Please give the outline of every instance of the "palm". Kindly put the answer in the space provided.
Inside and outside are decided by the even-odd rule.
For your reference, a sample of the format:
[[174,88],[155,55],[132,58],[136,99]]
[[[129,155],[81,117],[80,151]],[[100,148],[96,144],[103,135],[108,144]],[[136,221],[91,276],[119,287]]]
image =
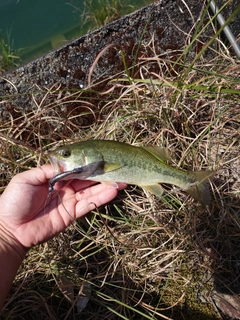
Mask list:
[[117,194],[117,189],[100,184],[96,185],[90,181],[73,180],[70,184],[50,195],[48,188],[48,179],[53,176],[53,170],[50,165],[46,165],[41,168],[37,168],[21,174],[14,177],[8,186],[0,199],[0,205],[1,211],[0,218],[6,227],[17,239],[23,246],[30,247],[45,241],[56,235],[67,227],[74,219],[84,215],[95,207],[107,202],[114,198]]

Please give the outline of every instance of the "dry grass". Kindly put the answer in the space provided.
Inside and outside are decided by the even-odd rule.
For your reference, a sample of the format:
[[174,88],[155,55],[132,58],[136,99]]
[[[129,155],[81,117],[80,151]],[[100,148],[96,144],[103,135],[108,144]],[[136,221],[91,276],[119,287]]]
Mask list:
[[[106,82],[105,91],[97,92],[90,88],[76,92],[65,91],[57,84],[49,89],[36,87],[32,96],[36,108],[24,112],[21,108],[11,107],[11,96],[0,103],[9,105],[0,122],[1,185],[2,191],[15,173],[46,162],[45,151],[64,141],[75,141],[83,139],[109,139],[127,142],[136,145],[161,145],[168,148],[172,157],[172,165],[191,170],[217,170],[212,184],[213,202],[210,207],[203,207],[188,196],[172,186],[165,186],[166,192],[161,201],[133,186],[124,191],[110,204],[92,212],[85,219],[78,221],[62,234],[47,243],[31,250],[19,272],[4,311],[5,319],[205,319],[220,319],[216,296],[221,297],[222,291],[232,294],[237,300],[239,295],[240,227],[240,158],[239,154],[240,140],[240,65],[229,53],[219,39],[218,52],[211,61],[201,55],[198,59],[190,58],[185,49],[176,64],[175,51],[158,57],[150,43],[148,50],[153,53],[144,59],[139,59],[134,69],[124,70]],[[84,291],[89,298],[86,306],[79,314],[77,306]]]

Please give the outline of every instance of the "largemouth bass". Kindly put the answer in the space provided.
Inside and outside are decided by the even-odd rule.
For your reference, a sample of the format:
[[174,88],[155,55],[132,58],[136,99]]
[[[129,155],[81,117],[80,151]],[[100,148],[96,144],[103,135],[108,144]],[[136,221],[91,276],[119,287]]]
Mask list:
[[[91,180],[114,185],[118,182],[137,185],[159,197],[163,195],[163,189],[160,184],[162,183],[175,185],[186,192],[205,205],[209,204],[211,199],[208,182],[215,172],[209,171],[186,171],[173,167],[166,163],[166,149],[154,146],[142,147],[133,146],[128,144],[109,140],[87,140],[59,147],[54,150],[49,152],[49,157],[52,164],[55,168],[58,175],[67,171],[66,175],[63,174],[63,180],[72,179],[76,179]],[[90,168],[90,170],[82,170],[79,168]],[[61,174],[59,179],[57,175],[55,180],[61,180]]]

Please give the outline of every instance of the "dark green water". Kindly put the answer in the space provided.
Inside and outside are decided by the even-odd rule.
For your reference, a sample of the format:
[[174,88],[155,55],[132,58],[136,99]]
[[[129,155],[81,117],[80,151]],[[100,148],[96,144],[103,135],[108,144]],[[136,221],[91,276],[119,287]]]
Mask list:
[[[86,33],[89,28],[89,24],[85,25],[83,22],[85,18],[84,13],[84,0],[0,0],[0,36],[15,50],[17,50],[17,55],[21,57],[22,62],[33,58],[51,50],[52,49],[64,44],[68,41]],[[125,14],[138,8],[142,7],[152,1],[136,0],[130,2],[132,8],[126,7],[126,11],[123,7],[122,13]],[[97,0],[93,0],[97,7]]]

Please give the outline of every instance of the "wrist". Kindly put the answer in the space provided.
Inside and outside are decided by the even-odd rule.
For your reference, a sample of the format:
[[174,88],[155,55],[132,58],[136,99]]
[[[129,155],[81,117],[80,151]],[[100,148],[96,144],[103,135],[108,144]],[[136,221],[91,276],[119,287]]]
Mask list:
[[0,222],[0,246],[1,250],[3,250],[14,256],[15,256],[16,262],[16,263],[19,262],[19,266],[25,257],[28,250],[28,249],[23,246],[5,226]]
[[0,286],[1,290],[0,299],[0,312],[2,308],[5,300],[11,287],[17,272],[26,254],[27,249],[23,247],[21,243],[7,230],[0,221]]

